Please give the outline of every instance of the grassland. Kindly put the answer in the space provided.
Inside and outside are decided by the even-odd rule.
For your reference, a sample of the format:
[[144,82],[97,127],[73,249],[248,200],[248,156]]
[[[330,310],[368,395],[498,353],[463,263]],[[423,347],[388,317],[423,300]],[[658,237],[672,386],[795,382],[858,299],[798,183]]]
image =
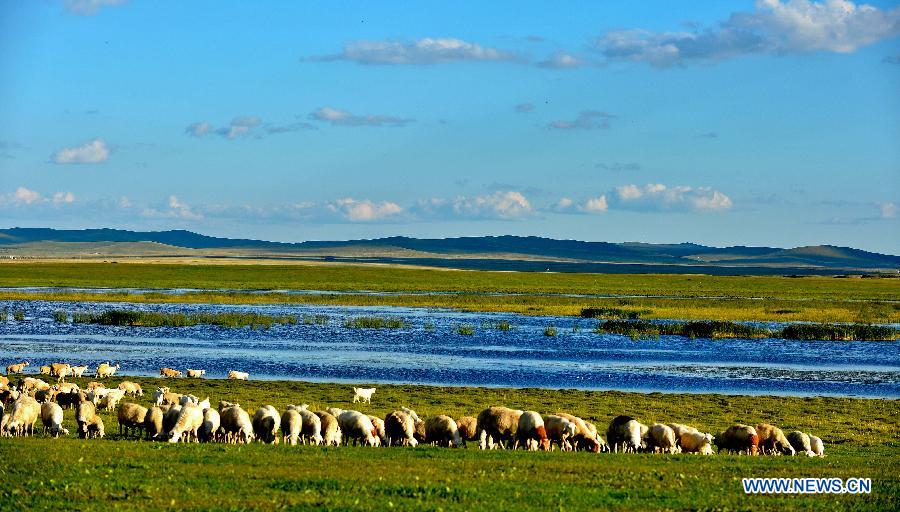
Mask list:
[[[119,439],[112,414],[103,413],[109,435],[103,440],[0,438],[0,510],[218,509],[366,510],[395,508],[401,510],[532,510],[660,509],[777,510],[896,510],[900,504],[900,438],[900,405],[897,401],[832,398],[789,398],[674,394],[670,395],[560,390],[379,386],[371,404],[352,404],[366,413],[382,416],[401,405],[409,405],[425,416],[443,413],[458,417],[497,403],[546,412],[565,410],[604,426],[617,414],[628,413],[646,422],[680,420],[715,433],[733,422],[771,421],[787,430],[799,429],[820,435],[826,442],[826,458],[619,454],[490,452],[422,447],[414,449],[333,448],[268,446],[176,445]],[[164,382],[177,391],[237,401],[250,411],[267,402],[281,409],[289,403],[308,403],[315,408],[330,406],[350,408],[351,386],[296,382],[238,382],[219,380],[169,380],[134,378],[148,391]],[[744,496],[739,479],[751,476],[796,477],[872,477],[872,495],[815,496]],[[66,425],[74,427],[73,412],[66,411]],[[123,379],[110,379],[110,386]]]
[[[877,323],[900,322],[900,279],[877,278],[859,279],[681,275],[633,275],[482,272],[342,265],[303,266],[291,265],[191,265],[16,262],[0,264],[0,287],[42,286],[54,287],[231,289],[235,292],[205,291],[177,295],[149,292],[96,294],[72,292],[48,293],[0,292],[0,300],[26,300],[168,302],[228,304],[298,304],[425,307],[452,308],[469,311],[498,311],[537,315],[580,315],[584,308],[613,309],[638,313],[645,319],[796,321]],[[319,290],[345,292],[338,294],[288,295],[281,293],[246,293],[252,290]],[[606,298],[585,298],[565,295],[610,295]],[[352,293],[362,291],[391,292],[387,295]]]

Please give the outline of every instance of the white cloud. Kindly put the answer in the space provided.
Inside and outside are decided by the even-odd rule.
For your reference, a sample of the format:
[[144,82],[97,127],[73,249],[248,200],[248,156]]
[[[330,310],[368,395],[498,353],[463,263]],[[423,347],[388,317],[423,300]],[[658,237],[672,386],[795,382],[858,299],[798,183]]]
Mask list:
[[101,8],[121,5],[127,2],[127,0],[64,0],[64,7],[68,12],[79,15],[88,16],[96,14]]
[[415,120],[386,115],[355,115],[343,109],[328,107],[322,107],[309,114],[309,118],[317,121],[328,122],[336,126],[356,126],[401,127]]
[[730,209],[732,205],[731,199],[723,193],[708,187],[701,187],[695,188],[687,186],[668,187],[662,184],[647,184],[642,187],[633,184],[617,187],[609,196],[609,202],[611,207],[619,209],[626,209],[642,211],[721,211]]
[[534,213],[534,209],[528,200],[520,191],[498,191],[488,195],[481,195],[473,197],[459,196],[452,199],[434,198],[419,201],[413,209],[413,213],[420,217],[427,218],[454,219],[493,219],[510,220],[528,217]]
[[35,191],[28,189],[24,187],[18,187],[16,191],[13,194],[14,202],[21,204],[31,204],[41,200],[41,194]]
[[572,198],[563,198],[549,208],[550,212],[573,214],[581,213],[586,214],[597,214],[606,212],[608,209],[608,202],[605,194],[595,197],[587,199],[577,204]]
[[558,52],[553,54],[546,59],[537,63],[538,67],[553,69],[571,69],[581,67],[586,63],[581,59],[569,53],[563,52]]
[[262,119],[256,116],[239,116],[232,119],[228,125],[218,128],[206,121],[199,121],[189,124],[184,131],[187,135],[200,138],[210,134],[215,134],[231,140],[253,134],[258,138],[264,135],[282,134],[307,129],[316,129],[312,124],[300,121],[281,125],[269,123],[263,124]]
[[213,131],[214,127],[210,123],[203,121],[200,121],[189,124],[186,128],[184,132],[190,135],[197,137],[201,137]]
[[579,130],[602,129],[610,128],[610,120],[616,117],[614,115],[604,112],[592,110],[582,110],[574,120],[557,120],[549,123],[548,127],[552,129],[565,130]]
[[605,194],[595,198],[588,199],[584,205],[582,206],[582,210],[589,213],[599,213],[607,211],[608,207],[607,200]]
[[598,39],[596,46],[608,60],[642,61],[657,67],[683,65],[692,61],[714,61],[751,54],[799,54],[813,52],[851,53],[860,48],[900,34],[900,6],[885,11],[866,4],[858,4],[843,0],[827,0],[819,2],[808,0],[756,0],[754,11],[733,13],[728,19],[711,28],[696,31],[658,32],[636,29],[610,32]]
[[357,200],[350,198],[344,198],[331,202],[326,205],[327,209],[345,219],[354,222],[367,222],[387,219],[391,217],[395,217],[403,211],[401,207],[395,203],[387,201],[381,202],[375,202],[368,200]]
[[56,152],[53,158],[56,164],[93,164],[105,162],[108,158],[110,154],[110,150],[104,140],[98,138],[79,146],[68,148],[64,148]]
[[346,44],[340,54],[315,57],[305,60],[320,61],[334,61],[343,60],[368,65],[424,65],[468,61],[515,61],[515,56],[509,52],[453,38],[424,38],[410,42],[392,41],[358,41]]
[[121,196],[117,201],[116,203],[118,207],[124,209],[128,208],[132,206],[132,204],[130,200],[127,196]]
[[56,192],[53,196],[52,202],[55,204],[62,204],[71,203],[75,201],[75,195],[71,192]]
[[891,202],[885,202],[879,204],[881,219],[892,219],[897,217],[898,209],[898,204]]
[[223,127],[216,130],[217,133],[231,140],[235,139],[236,137],[248,134],[252,129],[261,124],[261,118],[254,116],[244,116],[240,117],[235,117],[227,127]]

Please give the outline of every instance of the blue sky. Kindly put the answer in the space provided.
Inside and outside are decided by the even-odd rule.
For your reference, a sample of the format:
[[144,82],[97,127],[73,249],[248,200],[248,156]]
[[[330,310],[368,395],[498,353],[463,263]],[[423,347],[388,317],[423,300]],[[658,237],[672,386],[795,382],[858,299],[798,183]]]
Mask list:
[[215,235],[290,241],[406,235],[424,237],[515,234],[591,240],[795,246],[829,243],[900,255],[900,7],[897,2],[777,0],[718,2],[327,2],[191,2],[124,0],[0,0],[0,215],[4,227],[187,229]]

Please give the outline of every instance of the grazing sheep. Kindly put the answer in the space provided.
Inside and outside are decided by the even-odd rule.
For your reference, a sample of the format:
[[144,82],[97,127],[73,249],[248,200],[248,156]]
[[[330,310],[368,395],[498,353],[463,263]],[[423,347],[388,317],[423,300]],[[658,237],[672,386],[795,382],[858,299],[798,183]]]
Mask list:
[[680,438],[676,440],[681,448],[682,452],[689,453],[697,453],[703,455],[713,455],[712,447],[713,437],[710,433],[704,433],[687,431],[683,431]]
[[369,418],[376,430],[376,435],[378,442],[377,446],[383,446],[387,444],[387,437],[385,431],[384,420],[374,416],[368,415]]
[[816,456],[821,457],[825,457],[824,450],[824,444],[821,438],[810,434],[811,448],[813,452],[814,452]]
[[58,404],[65,409],[71,408],[77,406],[81,399],[81,395],[80,390],[75,389],[67,392],[59,391],[56,395],[55,399]]
[[252,425],[256,438],[267,444],[277,444],[278,440],[277,433],[281,423],[280,413],[272,405],[265,405],[257,409],[252,419]]
[[9,381],[8,377],[0,375],[0,390],[4,390],[9,388]]
[[208,397],[203,400],[198,402],[197,405],[203,410],[209,409],[211,406],[209,397]]
[[199,399],[197,396],[190,394],[186,394],[180,396],[178,404],[183,406],[189,403],[195,405],[199,405]]
[[141,438],[141,431],[145,428],[145,424],[147,417],[148,409],[140,405],[132,403],[123,403],[118,407],[117,416],[119,427],[119,434],[123,434],[127,437],[136,430],[137,432],[137,437]]
[[345,410],[338,408],[332,407],[330,407],[324,410],[336,418],[342,414]]
[[414,436],[415,430],[415,423],[411,415],[406,412],[399,410],[388,414],[384,420],[385,430],[388,441],[388,446],[410,446],[415,447],[418,443]]
[[296,447],[302,433],[303,419],[297,406],[293,405],[288,405],[286,410],[281,416],[281,422],[282,440],[285,444],[289,444]]
[[78,385],[74,383],[59,383],[59,384],[52,386],[52,388],[62,393],[76,393],[81,390]]
[[7,375],[14,374],[21,374],[24,372],[24,368],[29,365],[29,362],[23,360],[23,362],[6,366],[6,371]]
[[557,412],[556,415],[573,423],[576,428],[576,432],[571,443],[573,447],[576,451],[587,451],[595,453],[610,451],[605,441],[597,433],[597,428],[591,423],[585,421],[581,418],[567,413]]
[[88,391],[92,391],[96,389],[102,389],[106,387],[103,383],[95,381],[91,381],[86,385],[85,390]]
[[475,417],[467,416],[463,416],[456,420],[457,425],[464,447],[468,441],[475,441],[478,439],[477,424],[477,420]]
[[727,451],[742,454],[757,455],[759,451],[759,446],[760,438],[755,428],[747,425],[737,424],[730,427],[718,435],[714,437],[713,442],[720,451]]
[[152,402],[158,405],[162,404],[163,397],[166,393],[170,392],[170,388],[166,387],[158,387],[154,392],[152,396]]
[[514,445],[514,449],[521,445],[526,450],[535,451],[539,449],[542,451],[550,451],[550,442],[547,435],[543,419],[540,414],[534,411],[525,411],[519,417],[518,425],[516,433],[516,439]]
[[377,388],[361,388],[353,387],[354,395],[353,399],[353,403],[361,402],[366,403],[371,403],[371,398]]
[[676,441],[674,430],[667,425],[656,423],[649,426],[648,430],[644,436],[643,443],[648,449],[661,453],[677,453],[679,450]]
[[511,446],[516,436],[520,416],[524,411],[511,409],[504,407],[491,407],[482,411],[477,418],[477,429],[480,440],[479,445],[481,449],[493,448],[489,443],[495,443],[502,448],[504,443]]
[[41,412],[41,405],[34,398],[23,394],[13,403],[8,414],[4,416],[5,424],[3,428],[6,435],[13,436],[29,436],[33,435],[33,426],[40,416]]
[[125,391],[120,389],[114,389],[116,390],[111,390],[101,399],[99,403],[99,407],[106,411],[111,411],[115,409],[118,403],[125,395]]
[[462,445],[462,440],[456,422],[451,417],[444,415],[438,415],[426,419],[424,423],[426,440],[430,443],[439,446],[443,446],[457,448]]
[[26,394],[33,396],[37,391],[48,390],[50,389],[50,384],[40,379],[29,377],[24,377],[19,384],[19,390]]
[[307,409],[307,404],[296,408],[302,419],[302,423],[301,438],[304,444],[308,443],[316,445],[320,445],[323,441],[322,430],[322,421],[320,417]]
[[228,405],[222,409],[222,402],[220,402],[220,414],[221,426],[227,436],[234,442],[248,443],[252,442],[255,436],[253,426],[249,414],[244,410],[238,404]]
[[315,414],[319,417],[321,424],[321,430],[322,442],[327,446],[337,446],[341,444],[342,436],[342,432],[337,418],[327,411],[316,411]]
[[84,372],[88,370],[88,366],[86,365],[82,365],[78,366],[73,366],[71,369],[73,376],[77,378],[81,378]]
[[137,397],[138,396],[143,397],[143,392],[140,384],[130,381],[122,381],[117,387],[117,388],[126,392],[126,394]]
[[104,433],[102,420],[96,413],[96,407],[91,401],[82,401],[78,406],[76,413],[76,420],[78,428],[78,436],[83,439],[94,437],[103,437]]
[[54,376],[58,378],[58,381],[63,381],[70,372],[71,366],[66,363],[54,363],[50,365],[51,367],[51,376]]
[[97,368],[95,374],[95,378],[101,378],[112,377],[116,371],[120,368],[119,364],[112,366],[107,362],[105,363],[101,363]]
[[211,442],[216,440],[220,427],[221,421],[219,412],[215,409],[207,408],[203,412],[203,422],[198,432],[198,437],[201,442]]
[[157,405],[182,405],[182,399],[184,395],[177,393],[169,392],[165,392],[158,398]]
[[415,424],[422,421],[415,411],[405,406],[403,406],[400,410],[410,415],[410,416],[413,420]]
[[205,375],[206,371],[205,369],[188,369],[186,370],[187,374],[187,378],[201,378]]
[[176,378],[181,377],[182,373],[183,372],[167,367],[162,367],[159,372],[161,377],[170,378]]
[[353,410],[348,410],[339,415],[337,419],[343,435],[348,438],[351,442],[356,442],[370,446],[377,446],[378,442],[377,431],[368,416]]
[[613,419],[607,430],[607,439],[614,453],[620,451],[627,452],[631,451],[635,452],[640,451],[643,447],[643,435],[647,428],[632,417],[621,415]]
[[787,439],[791,446],[795,451],[795,453],[803,453],[810,457],[815,457],[816,453],[812,449],[810,436],[800,431],[792,431],[787,435]]
[[45,433],[48,433],[54,437],[58,437],[61,433],[64,437],[69,435],[69,431],[62,426],[64,416],[62,408],[56,403],[48,402],[41,405],[41,418],[44,428]]
[[41,390],[34,393],[34,398],[40,403],[46,402],[55,401],[58,391],[51,388],[45,390]]
[[182,406],[178,405],[173,405],[163,412],[163,437],[168,437],[175,426],[181,413]]
[[793,456],[796,453],[781,429],[770,424],[760,423],[755,428],[759,437],[759,445],[760,449],[763,454],[773,454],[782,453]]
[[233,380],[249,380],[249,373],[245,372],[241,372],[233,370],[228,372],[228,379]]
[[51,376],[52,368],[48,365],[41,365],[43,366],[39,366],[39,374],[42,375],[46,375]]
[[571,440],[575,437],[577,430],[575,423],[558,415],[546,415],[543,418],[547,436],[551,444],[551,449],[554,442],[559,445],[561,451],[572,451],[574,447]]
[[144,426],[145,434],[147,439],[155,439],[164,434],[163,426],[164,412],[159,406],[153,406],[148,409],[145,417]]
[[204,419],[203,411],[195,404],[191,403],[182,407],[175,425],[172,429],[169,441],[171,443],[176,443],[180,440],[183,440],[182,436],[186,435],[188,439],[198,442],[198,430],[202,427]]

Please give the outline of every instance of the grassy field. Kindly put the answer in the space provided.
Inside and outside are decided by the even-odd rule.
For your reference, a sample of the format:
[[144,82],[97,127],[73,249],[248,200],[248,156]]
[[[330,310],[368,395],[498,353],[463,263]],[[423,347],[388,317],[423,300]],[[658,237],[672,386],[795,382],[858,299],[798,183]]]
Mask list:
[[[117,293],[100,295],[80,293],[33,294],[14,291],[0,292],[0,300],[56,300],[71,301],[102,300],[111,301],[256,304],[292,303],[335,305],[381,305],[454,308],[472,311],[499,311],[538,315],[578,315],[584,307],[602,307],[641,311],[644,319],[799,321],[828,322],[900,322],[900,278],[844,279],[821,277],[732,277],[697,275],[632,275],[483,272],[340,265],[305,266],[193,265],[71,263],[30,263],[0,263],[0,287],[32,286],[87,287],[119,288],[123,287],[264,290],[286,289],[395,292],[401,295],[377,296],[361,294],[286,295],[278,293],[252,294],[237,292],[199,292],[174,296],[157,293],[139,294]],[[559,294],[626,295],[665,296],[594,298],[564,297]],[[413,295],[424,292],[451,292],[447,295]]]
[[[864,510],[896,510],[900,504],[900,437],[900,404],[896,401],[829,398],[786,398],[707,395],[671,395],[563,390],[458,388],[418,386],[380,386],[371,405],[355,405],[364,412],[381,416],[402,405],[413,406],[423,417],[443,412],[451,415],[474,414],[486,406],[502,404],[546,412],[565,410],[594,422],[602,429],[615,415],[626,412],[645,422],[681,420],[715,433],[733,422],[771,421],[786,430],[801,429],[825,439],[827,458],[622,454],[481,452],[475,449],[393,448],[179,445],[118,439],[114,417],[105,414],[108,436],[103,440],[0,438],[0,509],[11,510],[77,509],[82,510],[137,509],[288,509],[511,510],[677,509]],[[267,402],[281,409],[289,403],[308,403],[315,408],[330,406],[350,408],[350,385],[292,382],[176,381],[166,381],[175,391],[238,401],[250,411]],[[817,496],[743,495],[740,478],[760,476],[789,477],[872,477],[874,491],[869,495]],[[148,394],[162,380],[137,378]],[[66,411],[66,424],[74,428],[73,411]]]

